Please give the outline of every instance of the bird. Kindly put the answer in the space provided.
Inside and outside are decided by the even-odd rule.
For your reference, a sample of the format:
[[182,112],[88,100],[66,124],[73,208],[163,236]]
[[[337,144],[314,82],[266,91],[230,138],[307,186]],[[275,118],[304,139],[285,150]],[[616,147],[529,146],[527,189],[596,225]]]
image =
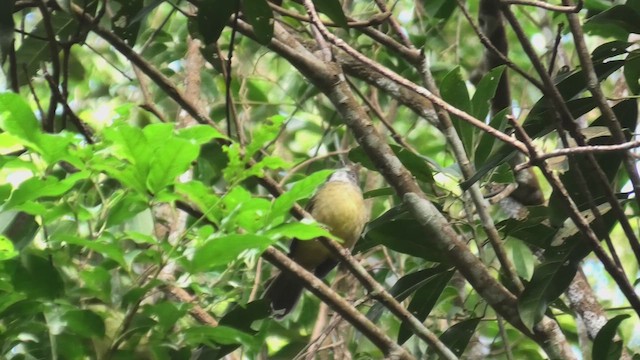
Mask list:
[[[316,192],[307,205],[306,209],[314,219],[328,229],[331,234],[343,241],[341,245],[349,249],[353,248],[360,236],[368,220],[369,216],[358,180],[357,170],[352,166],[336,170]],[[329,250],[317,239],[302,241],[294,238],[290,246],[289,257],[307,270],[312,272],[319,278],[324,278],[339,262]],[[293,310],[301,295],[304,287],[301,281],[293,274],[286,272],[282,272],[268,285],[263,297],[270,302],[272,315],[277,319],[281,319]]]

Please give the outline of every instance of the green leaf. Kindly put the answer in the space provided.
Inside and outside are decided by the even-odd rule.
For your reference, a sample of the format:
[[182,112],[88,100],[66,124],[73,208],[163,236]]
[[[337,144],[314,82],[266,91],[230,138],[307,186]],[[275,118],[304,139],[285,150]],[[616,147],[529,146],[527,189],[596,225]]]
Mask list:
[[346,29],[348,28],[347,19],[343,11],[339,0],[313,0],[314,5],[318,11],[323,13],[329,17],[334,23],[341,27]]
[[[396,281],[396,283],[389,289],[389,293],[399,302],[403,301],[416,291],[426,284],[434,276],[450,270],[449,266],[439,265],[432,268],[422,269],[405,275]],[[381,303],[376,302],[371,308],[367,314],[367,318],[377,323],[385,308]]]
[[210,0],[199,2],[198,11],[196,19],[199,31],[202,34],[205,44],[211,44],[217,42],[225,26],[227,25],[231,15],[239,9],[240,0]]
[[600,13],[593,16],[586,21],[584,25],[584,29],[587,33],[604,37],[613,37],[620,40],[626,40],[631,32],[635,34],[640,33],[640,13],[631,6],[626,5],[616,5]]
[[123,40],[130,46],[134,46],[136,41],[141,24],[139,21],[134,21],[134,19],[142,9],[144,4],[142,0],[117,0],[120,5],[120,9],[115,13],[111,19],[112,28],[114,33]]
[[[48,41],[41,40],[48,38],[45,22],[41,20],[33,30],[29,31],[29,36],[24,37],[21,42],[21,46],[16,51],[17,66],[20,71],[18,71],[18,82],[20,86],[27,85],[29,81],[36,73],[39,70],[42,63],[51,61],[51,50]],[[69,37],[78,33],[79,27],[77,20],[70,14],[62,11],[54,11],[52,14],[50,23],[57,38],[66,41]],[[91,1],[94,7],[97,2]],[[58,46],[58,51],[62,48]],[[89,9],[88,5],[84,8]]]
[[279,225],[267,231],[265,235],[276,241],[284,237],[285,238],[303,240],[309,240],[321,237],[334,238],[329,231],[324,228],[319,224],[315,223],[292,222]]
[[[440,92],[443,99],[453,106],[468,113],[471,112],[472,103],[471,103],[465,81],[462,78],[460,67],[456,67],[445,76],[440,86]],[[451,119],[456,130],[461,139],[464,146],[468,153],[472,153],[476,130],[473,126],[459,118],[457,115],[450,114]]]
[[393,208],[368,224],[364,232],[362,240],[357,243],[354,252],[364,251],[378,245],[383,245],[395,251],[424,259],[433,262],[448,262],[446,255],[442,253],[428,240],[430,236],[422,226],[412,217],[407,212],[398,210],[398,208]]
[[473,111],[472,113],[474,117],[483,121],[489,113],[489,110],[491,106],[491,100],[494,96],[500,80],[505,70],[506,66],[502,65],[494,68],[484,75],[476,87],[476,89],[472,98],[471,103]]
[[211,126],[199,124],[177,130],[177,136],[181,138],[189,140],[193,142],[198,145],[203,145],[209,142],[214,139],[227,139],[227,137],[222,134],[217,130]]
[[266,0],[242,0],[242,8],[247,18],[247,22],[252,26],[257,39],[261,44],[265,45],[269,43],[273,35],[273,13]]
[[285,220],[286,215],[296,202],[302,199],[309,198],[316,190],[333,172],[333,170],[322,170],[305,177],[301,180],[295,183],[291,188],[274,200],[269,214],[267,218],[267,223],[274,225],[280,224]]
[[603,61],[610,58],[627,53],[627,48],[633,44],[631,42],[623,41],[612,41],[601,45],[592,51],[591,56],[592,60],[594,63]]
[[640,94],[640,51],[636,50],[627,57],[623,71],[627,85],[632,94],[636,95]]
[[165,145],[157,149],[151,161],[147,182],[147,188],[154,194],[159,192],[167,186],[173,183],[177,177],[189,169],[193,161],[198,157],[199,151],[199,146],[186,140],[173,137],[166,140]]
[[39,298],[54,299],[64,295],[64,284],[61,276],[57,269],[50,259],[45,258],[38,255],[27,253],[23,253],[18,260],[18,265],[13,274],[13,285],[16,291],[24,293],[30,298]]
[[62,317],[63,320],[67,329],[74,334],[87,338],[102,337],[105,335],[105,325],[103,319],[95,313],[89,310],[72,310],[66,312]]
[[[532,279],[526,286],[518,301],[518,309],[521,319],[527,328],[532,329],[542,318],[547,309],[548,305],[558,297],[569,285],[575,276],[577,269],[577,263],[567,261],[566,257],[574,246],[572,243],[561,247],[554,248],[555,255],[536,267]],[[545,256],[552,256],[549,252],[545,252]]]
[[16,251],[12,242],[10,239],[3,235],[0,235],[0,261],[3,261],[14,258],[14,257],[18,256],[18,252]]
[[615,360],[620,359],[623,348],[623,344],[621,340],[616,341],[614,340],[618,328],[622,322],[631,316],[627,314],[619,315],[611,319],[600,329],[593,342],[592,355],[592,359]]
[[110,259],[118,263],[123,269],[130,269],[125,258],[125,251],[119,247],[119,245],[106,237],[98,239],[89,240],[81,237],[69,234],[61,234],[55,237],[55,240],[64,242],[68,244],[77,245],[96,252],[104,256],[105,258]]
[[28,201],[35,200],[44,197],[58,197],[66,193],[80,181],[89,178],[89,172],[84,171],[72,174],[61,180],[51,176],[42,179],[34,177],[26,180],[16,189],[12,193],[10,198],[6,205],[6,209],[21,205]]
[[[577,70],[561,77],[557,82],[558,89],[565,100],[573,118],[577,118],[597,107],[597,103],[591,98],[584,98],[572,99],[586,90],[586,84],[584,75],[581,70]],[[547,134],[555,128],[554,124],[552,120],[556,111],[554,106],[549,98],[543,96],[534,106],[523,123],[524,130],[534,139],[538,138]],[[515,151],[510,145],[502,144],[500,148],[482,166],[477,169],[476,174],[469,179],[461,183],[462,190],[467,190],[472,184],[476,182],[492,169],[501,164],[507,161],[514,156]],[[598,63],[594,65],[599,82],[604,80],[615,71],[625,64],[623,60],[613,60],[602,63]]]
[[222,218],[222,212],[219,207],[220,199],[213,191],[211,188],[198,181],[193,180],[186,183],[177,183],[175,187],[176,192],[186,198],[187,202],[195,204],[195,206],[201,210],[207,219],[215,224],[219,224]]
[[[403,165],[419,180],[429,184],[434,183],[433,174],[433,168],[437,166],[436,162],[426,157],[414,153],[398,145],[390,144],[390,146]],[[356,147],[349,152],[349,158],[351,161],[359,163],[368,169],[374,171],[378,171],[376,167],[361,147]]]
[[[461,356],[466,348],[470,340],[474,334],[482,318],[473,318],[458,322],[445,331],[439,338],[441,342],[445,344],[456,356]],[[428,351],[429,354],[435,354],[435,351],[430,347]]]
[[[503,143],[490,134],[484,132],[480,135],[480,139],[475,153],[474,159],[476,167],[478,167],[486,163],[488,158],[496,149],[500,147]],[[511,110],[505,109],[494,116],[489,125],[498,130],[504,132],[508,124],[506,115]]]
[[[420,321],[424,321],[436,304],[438,299],[444,290],[454,273],[453,269],[433,275],[433,276],[424,281],[423,285],[416,291],[407,309]],[[398,343],[402,345],[407,340],[413,335],[411,328],[407,323],[403,322],[400,327],[398,338]]]
[[238,258],[243,251],[251,249],[256,249],[261,252],[273,243],[274,241],[267,236],[251,234],[233,234],[211,239],[208,240],[196,250],[191,263],[193,272],[204,272],[216,266],[224,265]]
[[36,147],[39,141],[38,137],[41,133],[40,125],[27,102],[19,94],[11,93],[2,93],[0,96],[0,128],[10,134],[22,140],[25,145]]
[[183,331],[184,340],[189,344],[194,345],[208,344],[209,345],[221,344],[225,345],[236,344],[240,344],[252,346],[257,346],[256,342],[252,335],[246,333],[228,326],[219,325],[215,327],[201,325],[191,326]]

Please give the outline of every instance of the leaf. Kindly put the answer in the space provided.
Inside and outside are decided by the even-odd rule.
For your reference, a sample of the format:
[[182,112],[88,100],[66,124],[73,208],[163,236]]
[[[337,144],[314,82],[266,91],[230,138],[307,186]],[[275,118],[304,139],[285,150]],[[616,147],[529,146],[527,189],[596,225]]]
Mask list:
[[[440,92],[443,99],[453,106],[459,109],[469,113],[472,106],[465,82],[462,78],[460,67],[456,67],[445,76],[440,85]],[[474,135],[476,131],[475,127],[453,114],[449,114],[456,130],[462,141],[464,146],[468,153],[472,152],[475,139]]]
[[175,179],[189,169],[193,161],[198,157],[199,151],[199,146],[186,140],[173,137],[166,140],[165,145],[158,148],[151,159],[149,173],[147,179],[147,187],[151,193],[155,194],[159,192],[169,185],[173,183]]
[[112,28],[114,33],[119,37],[125,41],[128,45],[133,47],[135,44],[141,24],[139,21],[133,21],[142,10],[144,4],[142,0],[118,0],[121,6],[119,10],[115,13],[111,19]]
[[253,27],[254,33],[258,41],[259,42],[264,45],[270,43],[273,33],[273,13],[266,0],[242,0],[242,8],[247,18],[247,22]]
[[502,76],[505,71],[506,66],[502,65],[494,68],[484,75],[476,87],[476,89],[471,101],[472,113],[477,119],[484,120],[488,115],[491,104],[491,100],[494,96],[499,83]]
[[266,236],[251,234],[233,234],[207,240],[203,245],[196,249],[196,251],[191,262],[192,272],[204,272],[216,266],[224,265],[238,258],[243,251],[251,249],[257,249],[261,252],[275,242]]
[[14,257],[18,256],[18,252],[16,251],[12,242],[10,239],[3,235],[0,235],[0,261],[3,261],[14,258]]
[[[36,74],[43,62],[51,61],[51,52],[48,41],[41,40],[48,38],[45,23],[41,20],[31,32],[21,42],[21,46],[16,50],[17,67],[22,70],[18,72],[18,80],[19,86],[27,85],[29,80]],[[56,37],[64,41],[71,36],[78,32],[78,22],[69,14],[62,11],[54,11],[51,16],[51,24]],[[91,1],[94,7],[97,2]],[[62,48],[58,46],[58,51]]]
[[291,223],[281,224],[267,231],[265,235],[276,241],[284,237],[285,238],[303,240],[309,240],[321,237],[334,238],[329,231],[322,227],[320,224],[314,223],[309,224],[301,222],[293,222]]
[[636,95],[640,94],[640,51],[634,51],[627,57],[625,65],[623,71],[628,87],[632,94]]
[[295,183],[291,188],[274,200],[269,214],[267,217],[267,223],[275,225],[282,223],[286,215],[296,202],[302,199],[309,198],[317,189],[333,172],[332,170],[322,170],[305,177],[301,180]]
[[343,28],[346,29],[348,28],[347,19],[343,11],[339,0],[313,0],[314,5],[318,11],[323,13],[329,17],[334,23]]
[[18,265],[14,272],[12,280],[15,290],[26,294],[30,298],[37,298],[56,299],[64,294],[64,284],[61,276],[57,269],[51,261],[52,260],[30,253],[23,253],[18,260]]
[[623,344],[621,340],[615,341],[616,332],[622,321],[623,321],[632,316],[626,314],[616,316],[608,321],[598,332],[593,342],[592,355],[592,359],[597,359],[616,360],[621,358],[623,348]]
[[30,178],[23,182],[18,188],[13,191],[11,196],[5,207],[10,210],[13,207],[21,205],[28,201],[39,199],[45,197],[58,197],[65,194],[79,182],[88,178],[90,172],[84,171],[72,174],[61,180],[59,180],[53,176],[49,176],[43,179],[37,178]]
[[626,41],[612,41],[601,45],[592,51],[591,56],[593,63],[601,62],[612,57],[628,53],[627,49],[633,44]]
[[613,37],[620,40],[627,40],[629,33],[640,34],[640,13],[631,6],[626,5],[616,5],[600,13],[593,16],[586,21],[584,25],[584,29],[587,33],[604,37]]
[[120,265],[123,269],[130,269],[125,259],[125,251],[119,247],[117,243],[115,243],[106,237],[98,239],[90,240],[70,234],[59,234],[53,239],[70,244],[80,246],[90,250],[92,250],[100,254],[106,258],[114,261]]
[[568,261],[566,259],[574,245],[570,244],[555,248],[554,249],[553,259],[551,253],[545,252],[545,256],[551,257],[536,267],[532,279],[526,286],[518,301],[518,309],[521,319],[525,326],[530,329],[541,320],[549,304],[559,296],[569,285],[575,276],[577,269],[577,263]]
[[27,103],[20,95],[13,93],[2,93],[0,96],[0,128],[10,134],[22,140],[25,145],[36,147],[39,142],[40,126],[33,112]]
[[193,142],[198,145],[203,145],[215,139],[228,139],[224,135],[219,132],[214,127],[206,125],[200,124],[189,126],[190,127],[182,128],[177,130],[177,136],[181,138],[186,139]]
[[[480,139],[476,148],[474,159],[476,167],[486,163],[489,157],[502,143],[493,136],[485,132],[480,135]],[[506,115],[511,110],[507,109],[504,109],[494,116],[489,125],[495,129],[504,132],[508,124]]]
[[[448,266],[440,265],[432,268],[422,269],[405,275],[396,281],[396,283],[389,289],[389,293],[399,302],[402,302],[417,290],[423,286],[434,276],[450,269]],[[377,323],[385,308],[381,303],[376,302],[371,308],[367,314],[367,318]]]
[[226,25],[227,25],[231,15],[239,9],[240,0],[209,0],[200,2],[198,6],[198,11],[196,19],[199,31],[203,38],[206,45],[216,43]]
[[[454,273],[453,269],[434,275],[425,281],[423,285],[416,291],[407,309],[420,321],[424,321],[436,304],[438,299]],[[408,324],[403,322],[400,327],[398,338],[398,343],[401,345],[409,339],[413,334]]]
[[[557,82],[558,89],[565,100],[573,118],[578,118],[598,106],[592,98],[584,98],[572,99],[586,90],[586,84],[584,75],[581,70],[577,70],[561,77]],[[527,116],[522,125],[527,133],[534,139],[538,138],[547,134],[555,128],[553,122],[555,109],[550,99],[546,97],[542,97],[534,106]],[[516,150],[512,149],[510,145],[504,144],[487,160],[487,162],[477,169],[476,173],[469,179],[460,184],[462,190],[467,190],[472,184],[476,182],[492,169],[514,156]],[[623,60],[613,60],[607,62],[594,64],[598,80],[602,81],[625,64]]]
[[[439,338],[441,342],[445,345],[458,357],[462,355],[482,319],[480,318],[473,318],[458,322],[445,331]],[[435,354],[435,352],[431,346],[428,350],[428,354]]]
[[363,251],[377,245],[383,245],[395,251],[424,259],[428,261],[445,263],[448,261],[446,255],[442,253],[428,240],[430,236],[422,226],[413,218],[395,218],[382,221],[377,219],[369,223],[366,228],[362,240],[357,243],[355,251]]
[[[390,146],[394,152],[394,153],[408,170],[419,180],[430,184],[434,182],[432,168],[438,164],[435,161],[420,155],[414,153],[398,145],[390,144]],[[374,165],[361,147],[357,147],[349,152],[349,159],[354,162],[358,163],[370,170],[374,171],[378,171]]]
[[240,344],[252,346],[257,346],[255,339],[251,335],[236,329],[227,326],[219,325],[215,327],[200,325],[191,326],[184,330],[182,334],[185,340],[188,344],[195,345],[207,344],[211,345],[218,344],[228,345],[233,344]]
[[74,334],[87,338],[102,337],[105,335],[105,327],[104,320],[97,314],[89,310],[72,310],[66,312],[61,318],[64,322],[66,328]]

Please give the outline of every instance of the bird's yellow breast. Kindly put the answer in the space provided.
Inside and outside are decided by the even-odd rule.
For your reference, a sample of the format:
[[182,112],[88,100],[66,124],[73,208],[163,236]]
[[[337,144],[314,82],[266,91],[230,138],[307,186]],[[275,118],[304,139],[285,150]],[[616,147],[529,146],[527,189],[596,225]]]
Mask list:
[[[349,248],[353,246],[360,235],[366,222],[366,209],[361,191],[353,184],[346,182],[336,181],[327,183],[320,188],[312,200],[311,213],[315,220],[324,225],[335,236],[343,240],[342,245]],[[330,256],[330,252],[317,239],[307,241],[300,241],[294,257],[296,261],[306,268],[314,268],[324,261]]]

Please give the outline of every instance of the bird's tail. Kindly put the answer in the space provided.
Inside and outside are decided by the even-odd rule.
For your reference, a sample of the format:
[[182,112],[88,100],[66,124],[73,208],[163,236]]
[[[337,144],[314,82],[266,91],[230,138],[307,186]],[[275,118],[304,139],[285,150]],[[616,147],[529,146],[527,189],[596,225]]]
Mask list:
[[303,286],[301,281],[297,277],[286,272],[281,272],[270,284],[265,292],[264,297],[270,301],[272,312],[275,318],[280,319],[292,311],[299,299],[303,290]]

